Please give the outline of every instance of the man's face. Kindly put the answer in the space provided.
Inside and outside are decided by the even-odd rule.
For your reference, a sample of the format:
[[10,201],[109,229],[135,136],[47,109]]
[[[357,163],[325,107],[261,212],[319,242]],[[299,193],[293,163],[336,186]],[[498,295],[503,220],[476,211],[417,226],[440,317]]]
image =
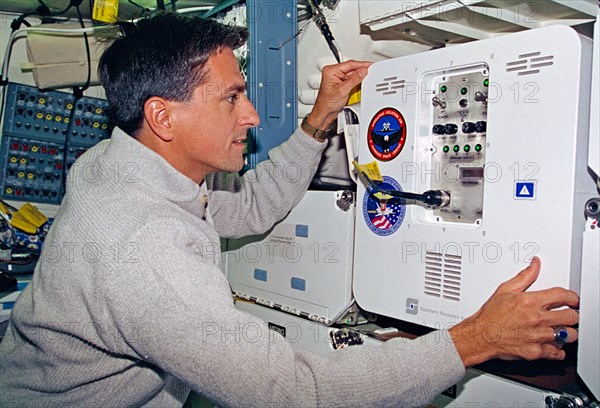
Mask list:
[[172,147],[176,149],[177,168],[195,181],[202,181],[206,174],[218,171],[239,171],[244,166],[243,156],[248,128],[258,126],[259,116],[245,94],[245,82],[239,71],[238,63],[231,49],[225,48],[210,57],[205,66],[208,74],[203,83],[195,89],[191,101],[176,103],[176,109],[172,115],[174,121],[176,138]]

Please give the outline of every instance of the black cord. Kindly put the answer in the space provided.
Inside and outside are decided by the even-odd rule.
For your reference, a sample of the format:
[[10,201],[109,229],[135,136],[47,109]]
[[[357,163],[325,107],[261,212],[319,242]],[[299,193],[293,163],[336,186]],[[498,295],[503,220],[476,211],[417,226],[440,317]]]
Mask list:
[[65,14],[66,12],[70,10],[71,7],[73,7],[73,5],[71,1],[68,6],[63,10],[59,12],[53,13],[50,15],[55,16]]
[[310,0],[309,1],[309,6],[311,10],[314,20],[316,24],[320,30],[328,45],[330,49],[338,63],[342,61],[338,50],[335,44],[335,40],[325,17],[321,10],[317,4]]
[[430,206],[437,207],[443,207],[449,204],[450,200],[450,195],[448,192],[439,190],[428,190],[421,194],[417,193],[413,193],[395,190],[381,189],[376,183],[371,180],[365,172],[360,171],[360,174],[371,188],[368,192],[372,197],[378,201],[381,200],[374,195],[377,193],[381,193],[390,197],[385,201],[392,201],[390,202],[406,199],[413,200],[422,202]]
[[[0,73],[0,84],[3,88],[2,93],[2,97],[0,101],[0,124],[2,121],[3,116],[6,98],[6,94],[7,86],[9,82],[8,75],[8,66],[10,62],[10,58],[12,50],[13,43],[9,44],[7,51],[8,57],[6,58],[7,68],[6,66],[7,77],[5,78],[3,77],[3,73]],[[12,31],[11,34],[20,28],[21,24],[31,27],[31,24],[25,20],[26,12],[12,21],[11,26]]]
[[170,6],[171,7],[173,12],[176,12],[176,4],[178,0],[172,0],[171,2],[165,5],[165,9],[166,8]]
[[4,123],[2,121],[6,99],[7,87],[8,81],[8,79],[6,84],[3,83],[2,86],[2,97],[0,101],[0,123]]
[[136,3],[132,0],[128,0],[128,4],[129,3],[141,9],[146,12],[152,11],[149,9]]
[[[88,69],[86,82],[83,87],[73,87],[73,93],[75,97],[73,103],[73,107],[69,113],[69,122],[67,126],[63,148],[63,157],[62,180],[62,191],[66,192],[67,162],[68,146],[74,121],[73,119],[76,109],[77,102],[84,97],[83,92],[89,88],[91,77],[91,62],[88,37],[86,33],[84,33],[85,46],[86,50]],[[76,8],[81,27],[85,29],[85,26],[79,6],[77,4]]]
[[[87,78],[85,83],[81,90],[82,93],[89,88],[90,83],[91,79],[91,58],[89,45],[89,41],[87,33],[83,32],[87,61]],[[85,29],[84,21],[78,4],[76,8],[81,27]]]

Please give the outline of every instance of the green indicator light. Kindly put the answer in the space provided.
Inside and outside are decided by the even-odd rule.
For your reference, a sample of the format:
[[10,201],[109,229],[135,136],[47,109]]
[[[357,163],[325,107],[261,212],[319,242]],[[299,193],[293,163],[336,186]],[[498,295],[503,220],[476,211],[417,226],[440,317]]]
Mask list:
[[466,95],[468,92],[467,88],[465,87],[464,86],[461,90],[461,94],[464,95]]
[[459,152],[460,148],[458,145],[456,145],[453,147],[453,151],[455,152]]
[[447,145],[443,147],[443,151],[444,153],[448,153],[450,149],[449,146],[448,147]]
[[477,144],[475,147],[475,150],[478,152],[482,150],[482,148],[481,144]]
[[447,87],[444,85],[442,85],[440,89],[441,92],[444,93],[447,91]]
[[463,148],[465,152],[469,152],[470,150],[470,145],[465,145]]
[[489,79],[485,79],[483,83],[484,86],[487,87],[489,86]]

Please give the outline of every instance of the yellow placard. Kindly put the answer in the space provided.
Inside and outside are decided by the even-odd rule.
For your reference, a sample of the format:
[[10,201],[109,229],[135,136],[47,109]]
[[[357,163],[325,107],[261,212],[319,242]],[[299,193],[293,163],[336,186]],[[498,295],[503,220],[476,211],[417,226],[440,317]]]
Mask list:
[[22,215],[26,220],[37,228],[41,227],[44,224],[48,221],[48,218],[42,213],[38,210],[38,208],[29,203],[25,203],[16,213]]
[[107,23],[113,23],[117,21],[118,11],[118,0],[95,0],[93,10],[92,16],[93,20],[99,21]]
[[29,234],[37,234],[37,228],[24,217],[23,214],[17,212],[12,215],[10,222],[10,225]]
[[376,161],[366,164],[359,164],[355,161],[353,161],[353,164],[358,171],[359,175],[363,173],[366,174],[369,179],[373,181],[383,181],[383,178],[381,174],[380,170]]
[[347,103],[347,105],[351,105],[357,103],[361,101],[361,88],[360,84],[353,88],[350,94],[349,99]]

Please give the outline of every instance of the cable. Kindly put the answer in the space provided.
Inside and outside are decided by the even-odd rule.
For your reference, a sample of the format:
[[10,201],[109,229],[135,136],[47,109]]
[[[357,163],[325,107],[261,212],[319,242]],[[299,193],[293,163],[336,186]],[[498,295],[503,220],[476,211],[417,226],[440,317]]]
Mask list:
[[[49,16],[58,16],[64,14],[68,11],[69,11],[71,7],[76,6],[78,7],[82,2],[84,0],[70,0],[69,3],[69,4],[64,10],[57,12],[49,14]],[[41,4],[47,8],[48,7],[42,1]],[[37,0],[39,1],[41,0]]]
[[[393,201],[396,199],[408,199],[422,202],[430,206],[438,208],[447,206],[450,202],[450,193],[442,190],[428,190],[421,194],[406,192],[395,190],[382,189],[375,183],[371,180],[365,172],[359,171],[360,176],[364,179],[371,188],[368,192],[373,198],[379,201],[385,200],[388,201]],[[388,196],[385,198],[377,197],[377,194]]]
[[133,5],[141,9],[145,12],[149,12],[153,10],[146,7],[142,6],[138,4],[132,0],[128,0],[128,3]]
[[341,61],[340,51],[335,42],[335,39],[330,29],[326,19],[318,5],[312,0],[308,0],[308,2],[313,14],[313,18],[316,24],[319,28],[329,47],[338,63],[342,62]]
[[[62,180],[62,191],[66,191],[67,163],[68,146],[74,120],[73,121],[77,102],[83,98],[83,92],[89,88],[91,77],[91,60],[87,33],[83,32],[84,36],[88,67],[86,83],[81,87],[73,87],[73,93],[75,98],[72,103],[73,107],[69,113],[69,120],[66,131],[64,144],[63,145],[63,157]],[[76,7],[78,15],[82,28],[86,28],[78,5]]]
[[242,0],[226,0],[215,6],[202,16],[202,18],[208,18],[217,14],[232,6],[233,6],[241,1]]
[[[85,46],[87,61],[87,78],[85,83],[83,87],[81,87],[79,91],[82,93],[89,88],[90,83],[91,79],[91,60],[89,44],[89,40],[86,32],[83,33]],[[81,27],[85,30],[85,24],[78,4],[76,8]]]
[[208,6],[199,6],[195,7],[190,7],[177,10],[178,14],[182,14],[198,12],[205,12],[210,10],[214,7]]
[[168,7],[170,5],[173,12],[176,12],[177,10],[177,5],[176,7],[177,0],[173,0],[168,4],[165,6]]

